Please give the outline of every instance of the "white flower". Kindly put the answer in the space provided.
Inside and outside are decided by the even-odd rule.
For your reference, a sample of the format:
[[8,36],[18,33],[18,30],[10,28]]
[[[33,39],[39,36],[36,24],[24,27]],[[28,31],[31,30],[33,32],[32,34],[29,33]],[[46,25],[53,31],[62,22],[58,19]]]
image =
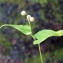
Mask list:
[[22,16],[25,16],[26,15],[26,11],[23,10],[21,13]]
[[30,20],[31,16],[32,15],[27,15],[27,20]]
[[33,22],[34,21],[34,17],[30,17],[30,22]]

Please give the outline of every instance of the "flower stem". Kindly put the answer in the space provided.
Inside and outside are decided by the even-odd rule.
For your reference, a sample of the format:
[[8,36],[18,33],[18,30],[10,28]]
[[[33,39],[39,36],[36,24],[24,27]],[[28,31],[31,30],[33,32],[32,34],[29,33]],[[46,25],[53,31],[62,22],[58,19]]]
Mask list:
[[31,25],[30,21],[28,21],[29,25],[31,29],[30,28],[31,32],[31,36],[35,41],[35,38],[33,37]]
[[41,52],[40,45],[41,44],[38,44],[40,55],[41,63],[43,63],[43,60]]
[[[41,63],[43,63],[43,60],[40,47],[40,44],[38,44],[40,55]],[[31,30],[31,35],[34,40],[36,40],[33,36],[32,31],[32,27]],[[28,22],[30,27],[31,27],[31,24],[29,20]]]

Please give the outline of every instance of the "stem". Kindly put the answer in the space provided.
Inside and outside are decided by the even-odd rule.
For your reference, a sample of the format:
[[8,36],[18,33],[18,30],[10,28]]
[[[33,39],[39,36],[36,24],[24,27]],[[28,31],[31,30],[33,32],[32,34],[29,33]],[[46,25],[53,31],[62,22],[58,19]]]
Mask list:
[[40,55],[41,63],[43,63],[43,60],[41,52],[40,45],[41,44],[38,44]]
[[[43,63],[43,60],[40,47],[40,44],[38,44],[40,55],[41,63]],[[36,39],[33,37],[32,31],[32,27],[31,29],[31,35],[34,40]],[[28,21],[30,28],[31,26],[30,21]]]
[[[31,29],[31,35],[34,40],[36,39],[33,37],[32,31],[32,27]],[[29,20],[28,22],[30,27],[31,27],[31,24]]]

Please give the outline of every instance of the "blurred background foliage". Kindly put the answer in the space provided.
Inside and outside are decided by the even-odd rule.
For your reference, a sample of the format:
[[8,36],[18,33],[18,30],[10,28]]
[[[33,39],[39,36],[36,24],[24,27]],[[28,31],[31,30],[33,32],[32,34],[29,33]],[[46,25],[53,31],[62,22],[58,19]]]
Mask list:
[[[8,24],[27,24],[26,18],[21,16],[20,13],[23,9],[24,10],[29,14],[35,17],[35,22],[31,23],[32,25],[33,34],[39,31],[40,30],[45,29],[49,29],[58,30],[63,29],[63,0],[0,0],[0,26],[3,24],[7,23]],[[25,61],[25,63],[31,61],[31,60],[32,59],[27,57],[30,55],[31,55],[30,50],[32,50],[34,47],[37,48],[34,44],[33,46],[33,38],[32,40],[30,36],[26,36],[18,31],[10,27],[3,27],[0,31],[0,45],[2,45],[5,50],[4,50],[3,54],[6,55],[7,55],[11,53],[9,52],[13,50],[14,42],[16,41],[18,45],[19,46],[21,51],[19,52],[23,53],[22,52],[21,48],[23,47],[27,48],[27,49],[23,56],[27,56],[25,57],[29,59],[27,59]],[[55,60],[62,60],[63,58],[63,47],[58,47],[60,46],[59,45],[61,46],[61,44],[63,45],[62,41],[63,36],[60,40],[58,37],[57,39],[59,39],[59,43],[58,40],[57,42],[55,37],[53,42],[53,39],[51,42],[51,39],[45,41],[45,44],[41,44],[42,48],[43,46],[46,48],[42,49],[42,51],[46,51],[47,52],[43,53],[44,61],[46,63],[45,61],[46,59],[47,61],[47,59],[52,61]],[[29,63],[33,63],[33,62],[36,63],[40,62],[40,60],[39,55],[36,50],[37,56],[32,58],[34,61],[32,62]],[[54,46],[55,43],[57,47]],[[52,41],[54,44],[51,44]],[[46,45],[46,46],[43,45],[47,44]],[[52,48],[50,49],[50,46]],[[52,50],[53,51],[49,51],[51,50]],[[37,60],[38,58],[39,60]]]

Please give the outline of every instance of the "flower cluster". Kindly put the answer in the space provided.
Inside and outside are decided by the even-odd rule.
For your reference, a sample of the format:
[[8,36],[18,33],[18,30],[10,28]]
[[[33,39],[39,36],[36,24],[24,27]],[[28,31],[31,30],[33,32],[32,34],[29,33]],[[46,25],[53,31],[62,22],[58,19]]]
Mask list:
[[22,16],[25,16],[26,15],[28,16],[26,17],[28,21],[33,22],[34,21],[34,17],[30,16],[32,15],[28,15],[27,14],[26,11],[23,10],[21,13]]

